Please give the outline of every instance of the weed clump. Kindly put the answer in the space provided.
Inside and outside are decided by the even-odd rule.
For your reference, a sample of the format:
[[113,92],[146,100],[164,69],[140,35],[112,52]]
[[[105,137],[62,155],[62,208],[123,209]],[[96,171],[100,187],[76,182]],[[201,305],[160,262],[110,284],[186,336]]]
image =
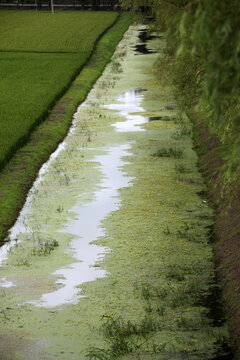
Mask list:
[[183,158],[183,150],[179,149],[175,147],[175,148],[172,147],[168,148],[164,147],[156,151],[153,155],[153,156],[160,157],[165,157],[174,158],[176,159]]
[[[143,349],[143,345],[145,345],[152,336],[151,332],[157,331],[159,328],[159,323],[155,320],[148,316],[146,316],[138,323],[134,323],[130,320],[126,321],[119,317],[114,318],[110,316],[104,316],[104,322],[99,330],[105,337],[108,346],[106,349],[95,347],[90,347],[86,355],[88,359],[93,360],[107,360],[116,359],[124,355],[129,354],[140,349]],[[135,337],[140,335],[140,339]]]
[[59,246],[59,245],[58,241],[54,239],[55,240],[43,240],[39,239],[38,241],[38,245],[34,246],[32,250],[32,255],[35,256],[46,256],[50,254],[55,248]]
[[191,127],[184,124],[185,125],[183,125],[174,132],[171,137],[172,137],[172,139],[176,140],[180,140],[185,138],[186,137],[191,137],[192,135],[192,131]]

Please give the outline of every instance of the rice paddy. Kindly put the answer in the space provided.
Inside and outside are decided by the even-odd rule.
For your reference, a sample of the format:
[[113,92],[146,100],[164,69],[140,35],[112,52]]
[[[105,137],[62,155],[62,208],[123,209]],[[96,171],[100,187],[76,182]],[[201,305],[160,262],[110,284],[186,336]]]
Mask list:
[[34,128],[42,122],[54,104],[67,89],[73,80],[90,56],[95,44],[102,33],[116,21],[119,13],[109,12],[102,12],[100,18],[97,12],[57,12],[53,15],[48,12],[24,11],[14,11],[0,10],[0,17],[0,97],[0,121],[1,127],[0,134],[1,138],[0,145],[0,170],[7,163],[15,151],[26,142]]
[[4,10],[0,10],[0,51],[27,52],[47,52],[74,53],[91,52],[93,46],[97,39],[112,23],[118,16],[118,12],[102,12],[100,17],[99,12],[93,11],[57,11],[54,15],[49,12],[24,11]]

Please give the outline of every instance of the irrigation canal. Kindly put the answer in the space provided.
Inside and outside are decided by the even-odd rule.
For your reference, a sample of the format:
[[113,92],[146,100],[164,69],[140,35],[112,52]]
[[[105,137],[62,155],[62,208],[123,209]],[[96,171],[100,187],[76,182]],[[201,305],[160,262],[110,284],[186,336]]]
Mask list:
[[[0,359],[67,359],[85,359],[102,354],[103,358],[144,359],[212,359],[220,354],[225,358],[227,332],[223,318],[209,319],[209,310],[204,302],[212,293],[214,270],[211,247],[208,242],[208,230],[212,222],[212,211],[196,193],[205,189],[195,165],[196,156],[192,149],[191,139],[184,136],[190,132],[187,121],[179,128],[178,114],[167,87],[160,91],[153,74],[154,64],[164,44],[164,37],[147,37],[143,26],[132,26],[125,35],[108,66],[91,91],[87,99],[78,109],[68,136],[42,168],[17,221],[10,233],[10,241],[0,249],[0,294],[1,298]],[[118,335],[107,336],[106,326],[116,330]],[[122,330],[122,339],[117,338]],[[125,345],[121,350],[121,340]]]

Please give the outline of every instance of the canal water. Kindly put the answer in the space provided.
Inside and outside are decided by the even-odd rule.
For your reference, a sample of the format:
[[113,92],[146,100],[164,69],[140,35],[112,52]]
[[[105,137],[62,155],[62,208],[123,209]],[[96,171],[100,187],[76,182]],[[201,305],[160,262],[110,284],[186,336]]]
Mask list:
[[[4,360],[22,359],[27,360],[75,360],[119,358],[125,353],[124,359],[138,358],[159,360],[198,359],[228,359],[226,347],[228,334],[224,321],[215,320],[205,303],[214,285],[214,266],[211,247],[208,242],[208,230],[212,223],[212,213],[207,204],[196,193],[206,190],[196,167],[196,155],[190,138],[179,137],[180,131],[176,104],[171,99],[169,88],[159,87],[154,76],[154,65],[164,45],[164,36],[148,36],[144,26],[133,25],[129,28],[104,72],[74,116],[73,123],[68,135],[40,171],[17,221],[10,231],[10,241],[0,249],[0,295],[1,301],[0,358]],[[172,152],[182,155],[176,158],[161,155],[168,153],[170,145]]]

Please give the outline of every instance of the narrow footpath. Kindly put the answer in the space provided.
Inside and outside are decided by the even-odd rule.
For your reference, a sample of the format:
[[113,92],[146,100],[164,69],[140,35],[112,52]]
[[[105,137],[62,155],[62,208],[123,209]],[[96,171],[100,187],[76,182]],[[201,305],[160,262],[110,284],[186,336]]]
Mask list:
[[172,101],[170,89],[159,87],[154,76],[154,63],[164,47],[164,36],[157,35],[147,38],[144,25],[134,25],[129,28],[116,50],[110,63],[74,116],[73,126],[65,140],[42,168],[16,224],[10,231],[11,241],[0,249],[0,293],[1,297],[0,354],[2,360],[145,359],[167,360],[186,359],[228,359],[228,331],[221,309],[218,303],[210,231],[212,224],[212,212],[203,196],[206,190],[196,166],[197,159],[191,139],[191,126],[185,117],[179,114],[176,104]]

